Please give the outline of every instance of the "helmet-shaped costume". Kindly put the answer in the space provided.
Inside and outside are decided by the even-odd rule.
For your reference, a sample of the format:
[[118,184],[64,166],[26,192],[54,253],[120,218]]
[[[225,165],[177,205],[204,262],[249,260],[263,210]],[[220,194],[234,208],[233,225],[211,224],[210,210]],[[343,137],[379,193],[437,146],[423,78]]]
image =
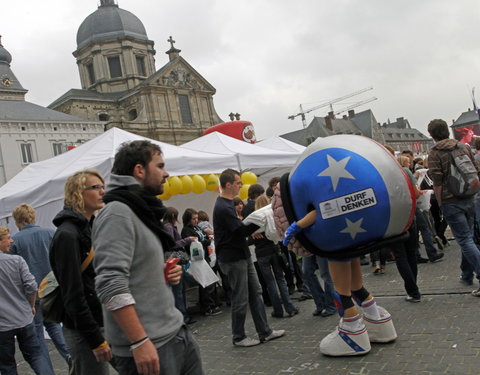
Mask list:
[[412,184],[405,172],[388,150],[378,143],[367,137],[351,135],[337,135],[318,139],[305,150],[290,173],[283,176],[280,184],[282,201],[287,219],[291,223],[300,219],[312,210],[316,210],[316,219],[314,224],[306,228],[296,236],[302,245],[311,253],[334,258],[345,258],[355,256],[373,251],[394,241],[403,240],[407,235],[403,235],[411,224],[415,211],[415,198]]

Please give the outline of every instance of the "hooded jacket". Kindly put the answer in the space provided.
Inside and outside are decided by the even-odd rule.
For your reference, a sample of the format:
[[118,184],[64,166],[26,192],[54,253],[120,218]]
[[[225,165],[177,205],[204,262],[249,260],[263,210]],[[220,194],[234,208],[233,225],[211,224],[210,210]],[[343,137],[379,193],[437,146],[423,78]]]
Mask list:
[[66,206],[56,216],[53,221],[57,228],[50,247],[50,261],[52,269],[59,284],[65,309],[65,313],[62,321],[65,327],[79,332],[88,343],[91,349],[97,348],[105,340],[100,330],[103,325],[102,311],[100,302],[95,292],[95,273],[92,261],[82,274],[80,270],[81,265],[91,249],[91,224],[83,215]]
[[470,158],[477,169],[477,173],[480,171],[476,163],[472,152],[469,146],[462,143],[454,139],[447,138],[437,142],[431,150],[428,159],[429,175],[433,182],[434,187],[442,186],[442,196],[441,194],[442,203],[451,203],[463,200],[454,196],[450,191],[447,184],[447,177],[450,169],[451,161],[450,154],[455,148],[457,144],[463,145],[467,154]]

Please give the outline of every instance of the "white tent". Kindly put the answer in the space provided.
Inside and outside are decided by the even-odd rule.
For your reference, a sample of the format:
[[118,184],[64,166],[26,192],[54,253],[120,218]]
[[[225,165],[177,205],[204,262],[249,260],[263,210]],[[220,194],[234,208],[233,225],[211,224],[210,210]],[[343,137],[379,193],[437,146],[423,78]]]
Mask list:
[[236,168],[241,171],[246,169],[269,170],[275,167],[292,167],[303,150],[282,151],[278,149],[262,147],[256,144],[250,144],[231,137],[218,132],[213,132],[191,141],[180,146],[180,147],[192,150],[201,151],[205,150],[214,153],[222,155],[235,155],[238,164]]
[[[63,205],[64,185],[67,178],[78,170],[90,168],[97,169],[108,180],[113,161],[117,148],[124,142],[144,139],[148,139],[116,128],[112,129],[68,152],[40,162],[30,164],[13,178],[0,188],[0,225],[7,224],[15,232],[14,224],[11,219],[11,213],[14,207],[22,203],[28,203],[37,210],[37,224],[45,226],[51,226],[51,220]],[[172,175],[218,173],[227,168],[237,168],[236,157],[229,155],[221,155],[182,149],[177,146],[151,140],[162,148],[166,164],[167,171]]]
[[[27,203],[37,210],[37,225],[53,227],[51,221],[55,215],[63,206],[63,190],[66,179],[76,171],[89,168],[97,169],[108,180],[116,151],[123,142],[148,139],[116,128],[112,129],[68,152],[47,160],[31,164],[0,188],[0,225],[8,225],[13,232],[17,231],[10,214],[18,204]],[[268,176],[281,175],[293,166],[301,152],[283,152],[249,144],[218,133],[213,133],[195,140],[199,143],[191,148],[175,146],[157,141],[149,140],[161,146],[164,155],[167,171],[172,175],[218,173],[227,168],[234,168],[240,170],[250,169],[262,178],[259,183],[265,183]],[[176,207],[180,213],[187,207],[206,210],[209,214],[217,194],[210,192],[199,194],[175,195],[164,204]]]
[[300,152],[300,153],[304,151],[306,147],[305,147],[294,142],[288,140],[279,136],[273,136],[263,140],[256,143],[256,145],[266,148],[288,152]]

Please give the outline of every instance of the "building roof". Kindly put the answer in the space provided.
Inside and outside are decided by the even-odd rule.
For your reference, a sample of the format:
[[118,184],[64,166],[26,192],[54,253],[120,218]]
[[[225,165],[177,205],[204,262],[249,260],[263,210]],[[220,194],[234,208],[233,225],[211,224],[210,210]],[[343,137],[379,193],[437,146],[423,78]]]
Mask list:
[[1,35],[0,37],[0,91],[18,92],[22,92],[23,93],[28,92],[22,86],[14,74],[10,67],[10,64],[12,60],[12,56],[3,46],[1,42]]
[[122,96],[131,91],[126,91],[111,93],[101,93],[93,90],[79,89],[71,89],[53,102],[48,106],[49,108],[56,107],[69,100],[75,99],[82,100],[86,100],[108,102],[114,102],[120,99]]
[[281,137],[296,143],[306,146],[311,142],[312,138],[315,139],[319,137],[325,137],[336,134],[348,134],[363,135],[361,130],[351,119],[335,119],[331,120],[333,130],[328,129],[326,125],[325,118],[321,117],[314,117],[310,124],[304,129],[284,134]]
[[1,42],[1,35],[0,38],[0,62],[4,62],[8,64],[10,64],[12,60],[12,56],[11,55],[3,46]]
[[395,122],[390,122],[390,120],[386,123],[382,124],[381,129],[384,136],[386,142],[400,142],[423,141],[427,141],[431,139],[425,135],[418,130],[414,128],[412,128],[408,120],[403,117],[398,117]]
[[462,113],[456,121],[455,120],[452,126],[455,127],[460,127],[477,124],[479,121],[479,114],[477,111],[468,109],[470,110],[467,111]]
[[19,121],[33,121],[31,122],[46,121],[81,122],[83,123],[92,121],[73,116],[37,105],[27,101],[19,100],[0,100],[0,121],[8,120]]
[[186,69],[191,73],[195,75],[197,80],[201,82],[206,87],[204,88],[215,93],[216,89],[197,71],[181,56],[178,56],[163,66],[158,70],[138,85],[136,87],[150,86],[151,85],[162,84],[157,82],[165,73],[169,71],[176,66],[182,66]]
[[369,109],[364,111],[356,113],[352,116],[348,118],[354,122],[364,135],[369,137],[373,137],[373,129],[378,123],[372,111]]
[[78,30],[77,35],[77,50],[82,48],[92,42],[115,38],[120,38],[128,36],[143,40],[148,40],[145,28],[140,19],[130,12],[120,8],[111,1],[102,1],[97,10],[91,14],[83,21]]
[[423,141],[427,141],[430,139],[418,130],[414,128],[401,129],[392,127],[386,127],[382,126],[381,129],[384,136],[386,142],[402,142]]

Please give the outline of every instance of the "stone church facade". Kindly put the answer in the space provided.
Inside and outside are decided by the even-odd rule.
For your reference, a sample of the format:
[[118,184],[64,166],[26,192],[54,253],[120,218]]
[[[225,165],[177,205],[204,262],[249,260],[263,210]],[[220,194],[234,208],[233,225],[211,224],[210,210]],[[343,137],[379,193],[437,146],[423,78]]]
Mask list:
[[213,104],[214,87],[204,78],[180,55],[181,51],[174,46],[175,41],[169,37],[170,49],[166,52],[170,61],[156,72],[154,42],[149,40],[142,22],[133,14],[118,7],[114,0],[101,0],[98,9],[87,17],[79,27],[77,35],[77,48],[73,54],[76,59],[81,81],[82,89],[72,89],[50,104],[49,108],[86,119],[105,122],[105,128],[117,127],[133,133],[177,145],[190,141],[202,135],[203,130],[222,121],[217,114]]

